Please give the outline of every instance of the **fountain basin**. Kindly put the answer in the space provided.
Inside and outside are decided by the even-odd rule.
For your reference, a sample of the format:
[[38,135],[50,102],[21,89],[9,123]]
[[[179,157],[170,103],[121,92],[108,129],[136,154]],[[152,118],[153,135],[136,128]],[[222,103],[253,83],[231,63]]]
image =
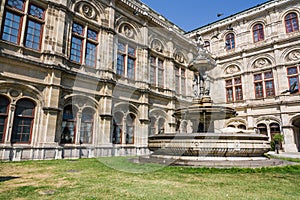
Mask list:
[[157,135],[149,136],[148,143],[148,147],[150,151],[154,151],[152,155],[186,156],[207,157],[263,157],[265,153],[270,150],[270,143],[267,136],[259,134],[255,134],[223,133],[213,133],[207,132],[209,133],[176,134],[161,134]]

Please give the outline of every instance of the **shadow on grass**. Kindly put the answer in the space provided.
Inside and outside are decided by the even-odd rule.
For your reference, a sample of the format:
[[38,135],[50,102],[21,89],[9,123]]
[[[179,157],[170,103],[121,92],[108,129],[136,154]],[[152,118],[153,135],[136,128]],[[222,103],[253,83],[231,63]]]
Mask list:
[[0,176],[0,182],[3,182],[15,179],[19,178],[21,177],[9,176]]

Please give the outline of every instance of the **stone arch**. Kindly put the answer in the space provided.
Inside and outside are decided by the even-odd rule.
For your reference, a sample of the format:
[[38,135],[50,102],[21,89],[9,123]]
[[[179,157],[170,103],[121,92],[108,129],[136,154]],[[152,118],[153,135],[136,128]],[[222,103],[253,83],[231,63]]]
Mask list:
[[247,121],[245,119],[241,118],[234,118],[227,120],[225,123],[225,127],[230,127],[239,128],[240,125],[244,125],[246,128],[247,130],[248,125]]
[[155,38],[151,40],[150,43],[150,48],[155,51],[158,52],[162,53],[164,52],[166,48],[164,42],[157,38]]
[[271,56],[266,54],[266,55],[255,57],[249,61],[248,68],[249,69],[258,69],[272,67],[274,65],[275,61],[275,59]]
[[224,69],[224,74],[227,75],[231,75],[236,74],[242,72],[242,71],[238,64],[234,63],[232,63],[230,64],[225,66]]
[[87,107],[92,108],[95,110],[97,110],[99,109],[99,105],[97,101],[92,97],[87,96],[79,94],[69,94],[71,95],[67,95],[62,99],[61,103],[62,103],[61,107],[65,107],[63,106],[70,104],[68,105],[73,105],[79,109],[82,109]]
[[286,15],[293,12],[297,14],[299,19],[300,15],[300,9],[296,7],[292,7],[294,8],[291,8],[281,13],[281,15],[279,16],[282,21],[283,25],[285,24],[285,19]]
[[[151,124],[151,128],[150,126],[152,133],[156,134],[163,133],[164,133],[166,128],[166,124],[168,120],[168,116],[165,111],[160,110],[162,109],[155,108],[149,111],[149,118],[153,120],[155,120],[155,122],[150,122]],[[161,124],[161,123],[163,119],[163,124]]]
[[138,108],[134,105],[130,103],[124,102],[120,102],[115,104],[113,109],[112,112],[113,113],[117,112],[117,111],[121,112],[125,114],[129,113],[133,113],[134,114],[138,117],[140,116]]
[[4,94],[9,97],[9,99],[13,102],[15,102],[22,98],[28,98],[32,100],[37,104],[35,105],[41,105],[39,106],[44,107],[45,105],[45,101],[43,97],[43,94],[36,88],[34,86],[22,84],[21,83],[9,82],[4,82],[0,83],[0,91],[3,95]]
[[254,25],[258,24],[262,24],[264,27],[264,31],[265,29],[265,27],[267,23],[265,19],[258,19],[254,21],[253,21],[250,23],[249,24],[247,28],[247,30],[250,30],[251,34],[254,26]]
[[255,124],[261,123],[262,122],[266,122],[270,123],[275,122],[279,124],[281,127],[282,125],[281,120],[276,117],[272,116],[262,116],[258,118],[257,118],[255,122]]
[[300,149],[300,114],[298,114],[294,116],[290,119],[289,123],[292,127],[293,134],[295,145],[296,143],[296,147],[299,153]]
[[116,31],[123,36],[136,42],[138,42],[142,41],[142,35],[139,29],[140,29],[138,25],[135,23],[126,19],[122,18],[120,18],[117,22]]
[[281,56],[281,60],[285,62],[299,62],[300,60],[300,46],[297,46],[287,49],[283,52]]
[[100,24],[101,24],[103,19],[107,18],[105,15],[105,10],[102,4],[98,1],[78,0],[74,0],[76,1],[70,1],[68,7],[72,8],[72,9],[74,12],[79,14],[85,18],[89,19],[87,20],[92,20]]
[[187,57],[183,51],[178,49],[175,49],[174,52],[173,57],[175,61],[181,64],[186,64],[187,62]]

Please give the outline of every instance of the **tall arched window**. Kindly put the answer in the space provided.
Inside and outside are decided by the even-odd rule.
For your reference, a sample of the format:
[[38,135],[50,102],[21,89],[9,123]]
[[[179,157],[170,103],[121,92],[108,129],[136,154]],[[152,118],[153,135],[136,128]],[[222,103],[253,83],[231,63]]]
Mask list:
[[280,125],[277,123],[272,123],[270,124],[270,128],[271,140],[272,140],[275,134],[279,133],[280,135]]
[[113,130],[112,143],[115,144],[121,144],[122,142],[122,134],[123,130],[122,132],[123,126],[123,113],[119,112],[115,112],[117,113],[114,113],[113,126]]
[[93,129],[94,115],[94,111],[90,108],[85,108],[84,110],[83,108],[82,114],[80,128],[80,142],[83,143],[92,143]]
[[5,134],[7,123],[8,114],[8,110],[10,102],[9,101],[6,97],[2,96],[0,96],[0,143],[2,143],[4,142]]
[[63,113],[62,128],[61,143],[74,143],[75,141],[76,127],[76,123],[77,109],[71,105],[69,105],[65,107]]
[[163,134],[165,130],[164,129],[165,123],[165,119],[164,118],[160,118],[158,122],[158,132],[159,134]]
[[13,125],[12,140],[13,143],[30,143],[32,129],[33,127],[35,104],[34,102],[28,99],[21,99],[16,103],[16,107],[15,112]]
[[253,26],[253,36],[254,42],[256,42],[263,41],[264,39],[264,29],[262,24],[257,24]]
[[132,144],[134,143],[134,139],[135,125],[135,115],[130,113],[130,114],[127,115],[126,120],[126,144]]
[[285,22],[286,32],[288,33],[298,31],[299,29],[298,17],[296,13],[292,12],[292,13],[287,14],[285,18]]
[[235,37],[233,33],[229,33],[228,35],[227,33],[225,40],[225,45],[227,46],[225,46],[227,50],[230,50],[235,48]]
[[152,135],[156,134],[156,118],[155,117],[151,117],[150,120],[150,133],[148,134]]
[[257,127],[259,131],[259,133],[264,135],[268,136],[267,126],[265,124],[261,123],[257,125]]

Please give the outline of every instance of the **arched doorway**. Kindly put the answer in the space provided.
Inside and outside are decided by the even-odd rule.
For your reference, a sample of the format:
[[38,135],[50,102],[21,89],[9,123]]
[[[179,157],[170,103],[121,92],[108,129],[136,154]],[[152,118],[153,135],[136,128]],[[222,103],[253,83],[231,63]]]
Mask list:
[[294,135],[295,143],[298,149],[299,152],[300,150],[300,117],[296,119],[292,122]]

